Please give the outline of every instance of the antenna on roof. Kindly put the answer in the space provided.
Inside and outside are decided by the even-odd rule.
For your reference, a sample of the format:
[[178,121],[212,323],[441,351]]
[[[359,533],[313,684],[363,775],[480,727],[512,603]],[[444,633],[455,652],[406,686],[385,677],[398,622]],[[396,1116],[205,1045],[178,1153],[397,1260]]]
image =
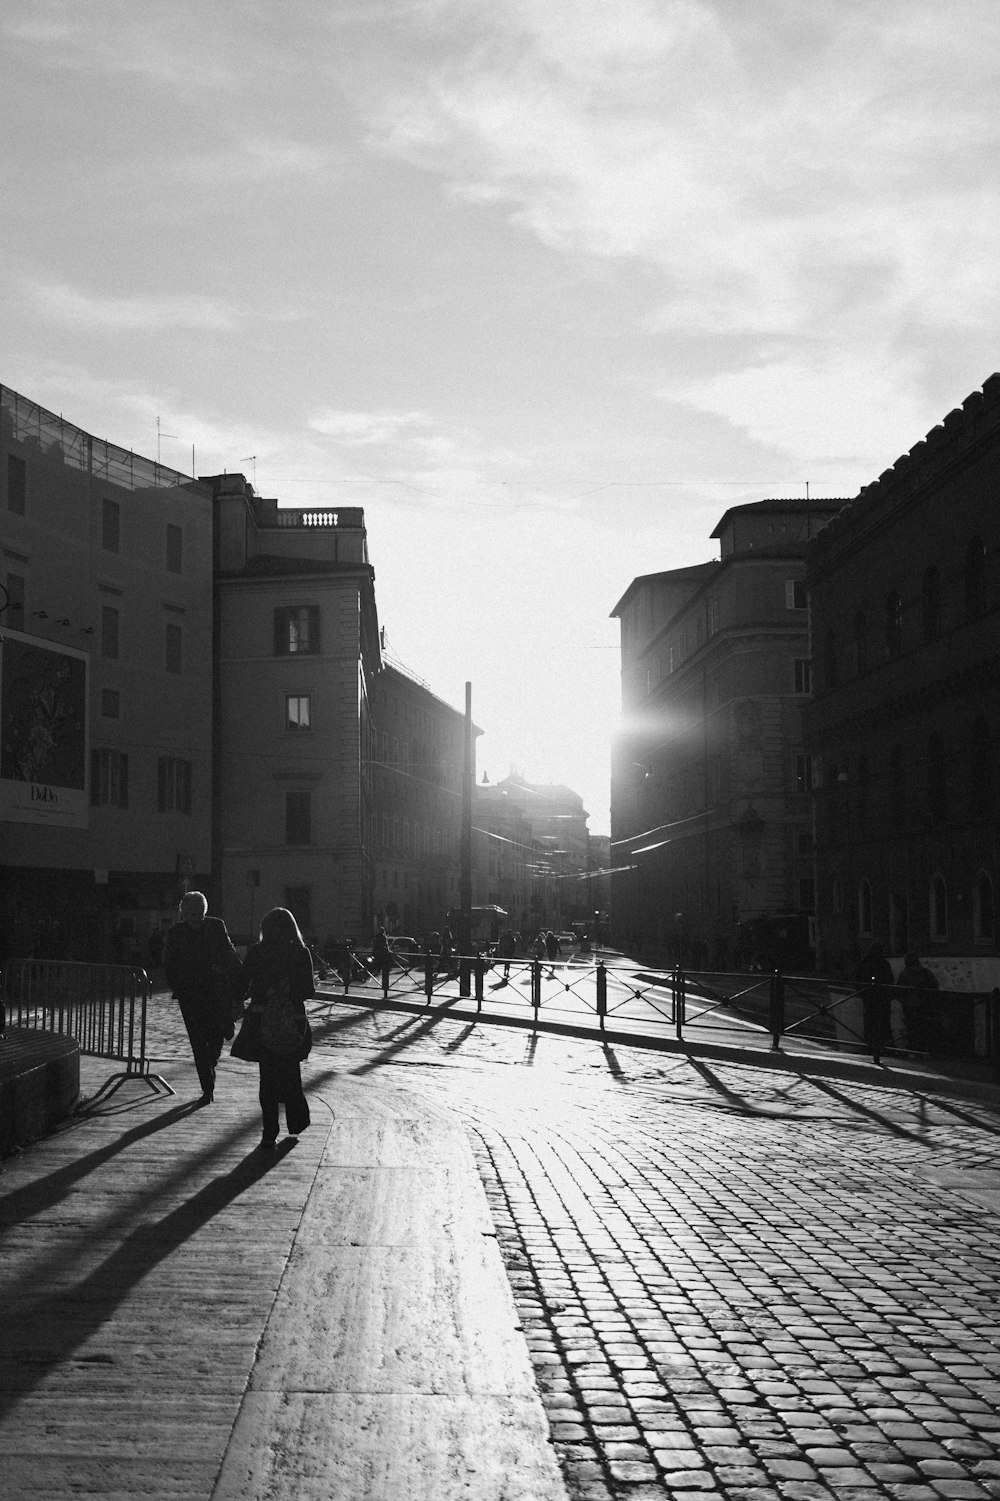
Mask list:
[[157,435],[157,464],[161,463],[160,448],[161,437],[176,438],[178,435],[163,433],[161,429],[161,419],[158,415],[156,419]]
[[256,455],[252,455],[250,456],[246,456],[239,461],[242,463],[251,462],[253,466],[252,473],[252,482],[254,490],[256,491]]

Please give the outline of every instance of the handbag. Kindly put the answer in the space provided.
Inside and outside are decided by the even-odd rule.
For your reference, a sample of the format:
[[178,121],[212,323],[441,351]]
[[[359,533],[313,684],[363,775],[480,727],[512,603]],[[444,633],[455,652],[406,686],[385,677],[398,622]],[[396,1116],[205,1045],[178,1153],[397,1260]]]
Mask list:
[[231,1045],[230,1055],[242,1061],[259,1062],[261,1058],[261,1051],[259,1017],[248,1010],[243,1016],[242,1024]]

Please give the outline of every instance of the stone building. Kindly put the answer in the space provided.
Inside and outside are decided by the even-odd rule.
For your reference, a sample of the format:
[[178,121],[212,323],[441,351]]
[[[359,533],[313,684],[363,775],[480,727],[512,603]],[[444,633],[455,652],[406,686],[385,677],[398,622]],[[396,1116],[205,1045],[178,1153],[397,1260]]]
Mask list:
[[556,930],[564,929],[574,920],[588,918],[589,894],[579,877],[587,871],[589,850],[587,825],[589,816],[578,793],[565,785],[532,783],[513,773],[495,785],[511,812],[519,816],[526,832],[528,849],[525,874],[530,884],[530,894],[516,924],[525,933],[535,932],[540,927]]
[[1000,375],[996,374],[862,492],[814,541],[807,557],[815,652],[814,697],[804,725],[815,787],[818,940],[823,967],[852,974],[859,953],[876,939],[894,959],[914,948],[931,961],[943,983],[966,989],[1000,983],[996,905],[1000,858],[998,838],[1000,715]]
[[212,762],[212,494],[208,486],[90,435],[8,388],[0,388],[0,661],[0,952],[146,960],[148,937],[174,916],[182,885],[205,883],[211,870]]
[[612,612],[621,622],[623,724],[613,752],[611,800],[614,940],[669,962],[720,965],[746,962],[780,930],[797,966],[809,963],[808,924],[813,905],[812,824],[808,765],[800,715],[811,689],[811,658],[804,561],[808,543],[845,502],[767,500],[728,509],[711,535],[721,544],[719,560],[635,578]]
[[456,912],[460,903],[462,784],[465,749],[465,715],[434,695],[426,684],[401,667],[385,660],[373,683],[371,761],[375,922],[384,924],[390,932],[423,939],[450,920],[457,935]]
[[372,688],[381,660],[372,568],[369,562],[363,511],[356,508],[294,510],[256,495],[241,473],[209,478],[216,514],[215,593],[217,617],[215,667],[216,705],[214,741],[216,777],[213,862],[222,909],[234,934],[252,938],[261,914],[277,904],[293,910],[303,931],[319,939],[370,936],[375,916]]

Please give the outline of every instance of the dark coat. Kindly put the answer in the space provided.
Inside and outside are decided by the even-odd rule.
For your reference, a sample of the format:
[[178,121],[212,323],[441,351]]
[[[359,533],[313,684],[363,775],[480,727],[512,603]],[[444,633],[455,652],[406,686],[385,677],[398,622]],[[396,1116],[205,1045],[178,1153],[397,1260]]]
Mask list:
[[[303,1038],[303,1057],[307,1054],[311,1045],[311,1033],[304,1003],[315,994],[315,978],[311,956],[308,951],[297,944],[277,944],[260,941],[248,950],[244,964],[245,981],[250,993],[250,1001],[240,1033],[233,1047],[233,1055],[247,1061],[261,1062],[266,1054],[261,1038],[261,1021],[266,1007],[268,990],[281,978],[287,979],[289,999],[301,1026]],[[297,1077],[298,1065],[294,1062],[293,1067]]]
[[163,959],[166,980],[179,1001],[207,1001],[214,991],[226,988],[227,980],[239,978],[241,972],[240,959],[231,942],[224,922],[218,918],[206,916],[198,927],[193,927],[182,921],[173,925],[166,934]]

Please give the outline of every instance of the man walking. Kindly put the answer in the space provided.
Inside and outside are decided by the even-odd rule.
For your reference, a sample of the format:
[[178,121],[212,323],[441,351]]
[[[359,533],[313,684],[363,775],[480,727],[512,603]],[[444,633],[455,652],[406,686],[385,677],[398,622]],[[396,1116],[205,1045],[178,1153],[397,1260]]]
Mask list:
[[242,973],[242,965],[221,919],[207,916],[208,901],[200,891],[189,891],[180,902],[180,920],[167,931],[164,952],[165,976],[180,1006],[202,1090],[201,1104],[211,1103],[214,1097],[215,1072],[225,1038],[233,1034],[232,999],[235,985]]

